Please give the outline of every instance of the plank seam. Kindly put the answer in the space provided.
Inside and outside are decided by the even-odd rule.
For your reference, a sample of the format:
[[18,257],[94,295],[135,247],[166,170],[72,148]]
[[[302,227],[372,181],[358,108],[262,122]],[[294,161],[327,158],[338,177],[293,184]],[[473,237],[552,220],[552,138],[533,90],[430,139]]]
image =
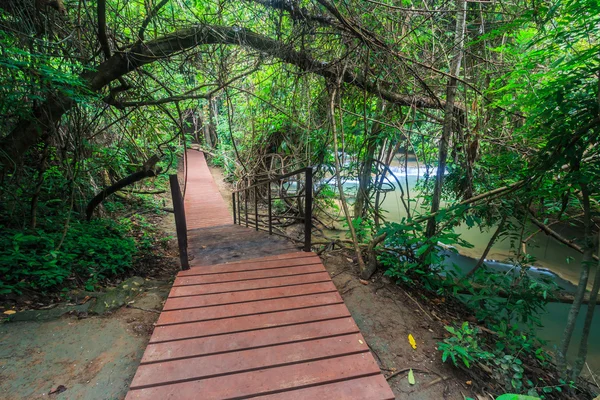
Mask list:
[[326,318],[306,321],[283,324],[251,329],[246,329],[234,331],[224,332],[207,335],[192,336],[183,338],[178,338],[165,340],[153,341],[150,338],[149,344],[155,344],[173,342],[187,340],[192,339],[196,339],[221,336],[225,335],[248,332],[265,330],[291,326],[297,326],[311,323],[320,322],[330,321],[352,317],[348,311],[348,314],[343,316]]
[[[132,390],[143,389],[171,385],[193,381],[197,381],[219,377],[227,376],[256,371],[276,368],[325,360],[366,353],[370,353],[368,349],[362,350],[326,356],[307,359],[299,361],[295,361],[264,366],[234,371],[223,372],[199,377],[192,377],[183,379],[179,379],[168,382],[160,383],[156,383],[129,387]],[[241,398],[249,398],[245,396]],[[261,395],[265,395],[262,392]],[[253,397],[255,396],[251,395],[249,396]]]
[[[327,381],[310,384],[303,385],[287,388],[259,393],[251,395],[246,395],[242,397],[233,397],[222,399],[225,400],[241,400],[263,396],[282,393],[294,391],[308,388],[322,386],[341,382],[350,381],[357,379],[368,377],[376,376],[381,374],[381,371],[375,372],[346,377]],[[381,400],[395,400],[395,397],[391,397]]]
[[[227,266],[239,264],[245,262],[269,262],[295,259],[302,258],[314,257],[314,256],[318,257],[318,255],[312,252],[303,252],[303,254],[298,254],[291,257],[285,258],[271,258],[279,255],[274,255],[243,260],[232,261],[224,263],[219,264],[203,265],[193,265],[192,268],[199,268],[213,266],[218,266],[222,265]],[[279,254],[282,255],[299,253],[301,252],[294,252],[290,253]],[[187,242],[190,243],[191,241]]]
[[298,297],[315,295],[319,294],[336,293],[338,289],[332,289],[332,290],[316,292],[306,293],[294,295],[275,297],[265,298],[250,300],[240,301],[225,303],[213,304],[201,306],[196,306],[184,307],[169,309],[164,308],[162,312],[166,312],[201,308],[216,307],[226,305],[242,304],[270,300],[276,300],[281,299]]
[[[216,282],[212,282],[192,284],[183,284],[173,285],[173,287],[181,287],[198,286],[202,286],[214,284],[233,283],[237,282],[252,281],[268,279],[277,278],[288,277],[308,275],[315,274],[319,274],[325,272],[325,270],[321,271],[313,272],[294,274],[286,275],[277,275],[258,278],[239,279],[235,280]],[[319,264],[314,264],[317,265]]]
[[[236,273],[258,271],[264,271],[280,269],[285,268],[293,268],[311,265],[316,265],[321,264],[320,258],[318,261],[312,262],[305,264],[292,265],[272,267],[270,268],[261,268],[244,270],[228,271],[218,272],[200,273],[196,273],[188,275],[177,276],[177,278],[183,278],[199,276],[219,275],[224,274]],[[223,266],[227,266],[225,263]],[[197,268],[196,266],[192,268]],[[282,260],[285,261],[287,260]],[[220,266],[222,265],[217,265]]]
[[245,317],[249,316],[270,314],[280,312],[294,311],[299,310],[315,308],[344,304],[343,300],[330,303],[322,304],[300,307],[268,311],[260,312],[255,312],[247,314],[237,314],[225,317],[195,320],[182,322],[178,322],[163,324],[158,324],[155,326],[160,327],[182,325],[193,323],[202,322],[207,322],[212,321],[223,320],[240,317]]
[[[356,330],[347,332],[304,339],[294,340],[283,342],[272,343],[263,345],[247,347],[235,349],[196,355],[181,356],[179,357],[159,359],[160,360],[144,361],[140,362],[140,365],[149,365],[153,364],[194,358],[198,358],[223,354],[240,352],[242,351],[259,349],[291,344],[307,342],[324,339],[360,334],[360,332],[357,328]],[[152,342],[149,346],[155,345]]]
[[274,288],[278,288],[296,286],[311,284],[317,283],[321,283],[332,282],[330,276],[328,279],[320,281],[309,282],[296,284],[269,286],[257,288],[245,289],[216,292],[206,293],[189,295],[177,296],[171,296],[170,294],[168,298],[182,298],[187,297],[204,296],[208,295],[221,294],[241,292],[258,290]]

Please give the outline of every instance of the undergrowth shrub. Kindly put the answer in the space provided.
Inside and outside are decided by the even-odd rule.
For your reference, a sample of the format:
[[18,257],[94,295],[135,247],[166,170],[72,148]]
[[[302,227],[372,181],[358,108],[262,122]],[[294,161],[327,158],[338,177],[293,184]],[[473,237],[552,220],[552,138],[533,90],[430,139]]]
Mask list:
[[61,229],[53,231],[39,229],[32,231],[21,231],[0,226],[0,294],[19,293],[24,289],[28,289],[45,291],[58,289],[65,286],[82,286],[91,291],[99,281],[123,272],[131,266],[136,247],[134,240],[126,235],[125,228],[110,220],[95,220],[90,222],[72,221],[66,233]]

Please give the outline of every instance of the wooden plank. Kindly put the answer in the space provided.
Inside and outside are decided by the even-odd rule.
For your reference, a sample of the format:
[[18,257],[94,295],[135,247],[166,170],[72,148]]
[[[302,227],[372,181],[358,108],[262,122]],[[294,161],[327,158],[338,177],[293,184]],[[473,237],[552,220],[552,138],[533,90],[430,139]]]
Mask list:
[[219,305],[234,304],[256,301],[308,295],[313,294],[331,292],[338,292],[333,282],[329,281],[330,282],[302,284],[298,285],[238,292],[231,292],[218,294],[214,294],[173,298],[168,298],[163,308],[163,311],[169,311],[190,308],[195,308]]
[[215,183],[209,170],[203,153],[195,151],[187,151],[187,166],[188,172],[187,177],[185,199],[184,203],[186,212],[186,220],[188,229],[192,230],[198,228],[215,226],[229,224],[233,223],[232,216]]
[[392,391],[391,391],[385,378],[381,373],[377,375],[359,378],[315,386],[263,396],[260,397],[261,400],[308,400],[321,399],[325,400],[329,399],[342,400],[396,400]]
[[152,364],[143,365],[139,367],[131,385],[132,389],[171,383],[182,382],[197,379],[204,379],[216,376],[233,374],[241,372],[286,365],[344,355],[369,352],[369,348],[360,334],[356,333],[347,335],[279,345],[255,349],[243,350],[233,353],[228,353],[161,362]]
[[203,321],[264,313],[269,313],[277,311],[300,309],[331,304],[344,304],[341,296],[336,292],[326,293],[307,296],[268,300],[230,305],[224,305],[209,307],[162,312],[156,324],[157,326],[177,324],[199,321]]
[[178,277],[194,276],[199,275],[205,275],[217,273],[223,273],[247,271],[254,270],[278,268],[291,266],[313,264],[322,262],[318,256],[305,256],[291,259],[273,259],[262,261],[248,261],[244,260],[237,262],[228,263],[208,266],[199,266],[191,267],[191,270],[181,271],[178,275]]
[[253,396],[279,393],[298,388],[304,388],[344,380],[380,374],[380,370],[370,353],[357,354],[263,370],[235,374],[168,385],[159,386],[130,391],[127,396],[127,400],[138,399],[198,399],[200,394],[203,400],[231,399],[241,399]]
[[243,316],[217,320],[187,323],[185,324],[161,326],[156,327],[150,341],[152,343],[190,338],[211,336],[215,335],[248,331],[283,326],[326,320],[351,316],[344,304],[336,305],[329,305],[307,309],[294,310],[247,316]]
[[212,354],[216,354],[280,344],[295,342],[360,332],[352,318],[345,318],[272,328],[267,330],[258,330],[208,337],[153,344],[149,344],[141,361],[142,364],[164,361],[171,359],[180,359]]
[[300,275],[309,273],[322,272],[326,271],[320,262],[314,264],[294,266],[274,269],[234,272],[222,274],[214,274],[198,276],[177,277],[173,285],[175,287],[180,286],[201,285],[213,283],[220,283],[241,281],[261,279],[288,276]]
[[330,280],[330,276],[326,271],[302,275],[271,278],[257,280],[233,282],[227,283],[218,283],[202,285],[174,287],[171,291],[169,297],[178,297],[217,293],[222,293],[257,289],[278,287],[282,286],[308,283],[325,282]]
[[260,397],[267,399],[357,399],[390,400],[393,395],[348,310],[316,253],[301,253],[288,241],[232,223],[231,214],[214,181],[202,153],[188,151],[188,184],[185,203],[188,225],[188,248],[193,269],[178,274],[126,399],[242,399]]

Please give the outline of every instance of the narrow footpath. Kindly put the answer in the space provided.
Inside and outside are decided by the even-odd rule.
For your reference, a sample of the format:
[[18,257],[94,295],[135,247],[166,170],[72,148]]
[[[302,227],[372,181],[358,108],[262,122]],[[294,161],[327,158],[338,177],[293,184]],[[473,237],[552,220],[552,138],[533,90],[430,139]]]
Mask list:
[[243,399],[251,398],[272,399],[363,399],[386,400],[395,398],[370,351],[367,344],[318,256],[311,252],[301,252],[290,242],[247,227],[235,225],[214,181],[202,153],[191,150],[187,152],[187,183],[185,193],[185,207],[191,268],[178,274],[130,388],[127,399]]

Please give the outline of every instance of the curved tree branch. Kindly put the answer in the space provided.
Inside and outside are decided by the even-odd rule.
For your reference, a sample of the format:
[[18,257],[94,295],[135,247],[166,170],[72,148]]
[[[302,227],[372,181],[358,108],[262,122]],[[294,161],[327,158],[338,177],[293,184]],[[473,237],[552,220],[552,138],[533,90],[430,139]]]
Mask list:
[[140,170],[120,180],[116,183],[98,193],[88,204],[86,208],[86,217],[88,221],[90,220],[96,207],[105,199],[112,194],[129,185],[148,177],[155,177],[160,171],[160,166],[157,170],[155,167],[156,164],[161,158],[155,155],[146,161]]
[[111,58],[111,53],[106,32],[106,0],[98,0],[97,8],[98,28],[98,38],[103,53],[106,59]]
[[[113,81],[118,79],[144,65],[176,55],[201,45],[221,44],[242,46],[251,48],[295,66],[304,72],[317,74],[329,80],[339,80],[343,83],[359,88],[395,104],[423,108],[439,109],[445,105],[430,97],[397,93],[382,87],[375,81],[365,76],[346,70],[341,73],[336,63],[317,60],[309,52],[296,50],[292,45],[286,44],[244,28],[201,24],[182,29],[145,43],[138,43],[131,48],[114,54],[94,70],[84,72],[81,77],[90,91],[97,92]],[[5,168],[13,164],[18,164],[25,152],[39,141],[40,137],[53,134],[52,128],[73,105],[73,99],[63,95],[50,95],[42,105],[34,109],[31,117],[20,120],[10,134],[0,142],[0,164]]]
[[256,3],[266,7],[287,12],[292,20],[303,21],[310,21],[317,22],[323,25],[339,28],[334,19],[326,15],[311,14],[305,7],[301,7],[298,3],[298,1],[290,0],[245,0],[247,1]]
[[147,28],[152,19],[156,16],[162,7],[167,4],[169,0],[162,0],[161,2],[156,5],[146,17],[143,22],[138,32],[138,43],[142,42],[144,39],[144,35]]

